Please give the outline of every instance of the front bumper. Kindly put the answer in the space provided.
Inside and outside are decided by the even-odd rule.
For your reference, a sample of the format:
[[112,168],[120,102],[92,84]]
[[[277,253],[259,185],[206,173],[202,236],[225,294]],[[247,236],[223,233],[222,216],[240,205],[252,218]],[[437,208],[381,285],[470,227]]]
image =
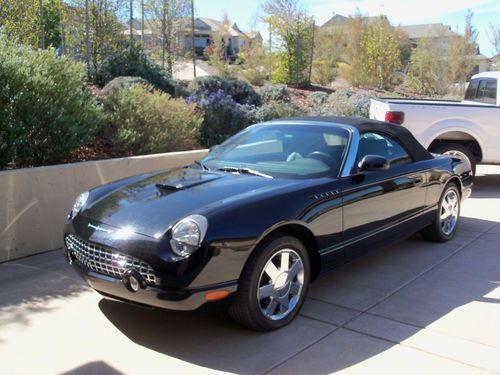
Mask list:
[[127,288],[123,279],[113,277],[93,271],[69,254],[68,249],[66,249],[66,257],[71,260],[71,264],[80,276],[95,290],[105,297],[108,298],[130,303],[173,310],[188,311],[197,309],[206,303],[205,295],[211,291],[220,290],[224,290],[232,294],[237,291],[237,281],[227,282],[200,288],[179,290],[171,290],[157,286],[145,285],[134,292]]

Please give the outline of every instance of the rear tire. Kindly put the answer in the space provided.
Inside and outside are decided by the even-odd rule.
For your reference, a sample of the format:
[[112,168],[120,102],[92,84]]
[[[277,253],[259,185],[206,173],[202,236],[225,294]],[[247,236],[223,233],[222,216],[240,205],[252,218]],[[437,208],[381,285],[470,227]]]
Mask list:
[[271,235],[261,243],[250,257],[241,275],[235,299],[229,310],[230,316],[245,327],[258,331],[268,331],[280,328],[291,322],[301,309],[309,286],[311,271],[309,256],[307,251],[302,243],[294,237],[279,233]]
[[470,164],[473,175],[475,176],[476,172],[476,166],[477,162],[476,158],[470,149],[460,143],[456,142],[443,142],[435,147],[431,152],[453,156],[455,155],[463,157],[467,159]]
[[457,229],[460,216],[460,205],[461,199],[458,187],[453,183],[446,184],[446,186],[441,196],[433,223],[421,231],[423,237],[427,240],[435,242],[443,242],[451,240],[454,236]]

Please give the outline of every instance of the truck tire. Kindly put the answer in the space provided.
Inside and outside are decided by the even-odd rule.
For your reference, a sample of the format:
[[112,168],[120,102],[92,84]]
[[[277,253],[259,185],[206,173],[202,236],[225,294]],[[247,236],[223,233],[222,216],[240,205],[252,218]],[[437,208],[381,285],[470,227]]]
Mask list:
[[470,164],[473,175],[475,176],[476,172],[476,167],[477,161],[474,155],[471,150],[467,147],[463,145],[458,142],[454,142],[450,141],[451,142],[444,142],[438,145],[430,151],[438,154],[453,155],[459,156],[465,158]]

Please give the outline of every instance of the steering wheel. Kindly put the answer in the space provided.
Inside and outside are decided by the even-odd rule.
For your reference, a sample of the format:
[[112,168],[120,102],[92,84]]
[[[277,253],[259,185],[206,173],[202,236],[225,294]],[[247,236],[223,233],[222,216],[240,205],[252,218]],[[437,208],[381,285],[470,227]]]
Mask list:
[[323,162],[329,166],[333,166],[337,163],[335,159],[331,156],[325,152],[319,151],[313,151],[307,155],[307,158],[314,158]]

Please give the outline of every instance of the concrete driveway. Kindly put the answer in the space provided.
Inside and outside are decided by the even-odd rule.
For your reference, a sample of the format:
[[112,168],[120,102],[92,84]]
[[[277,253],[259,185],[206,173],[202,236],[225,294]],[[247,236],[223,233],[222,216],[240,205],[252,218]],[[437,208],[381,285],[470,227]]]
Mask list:
[[442,244],[427,243],[417,235],[400,244],[377,251],[364,258],[320,277],[313,285],[301,315],[292,324],[276,332],[261,334],[242,329],[232,322],[225,313],[185,313],[151,310],[103,300],[82,283],[65,261],[60,250],[0,265],[0,374],[122,374],[228,372],[250,374],[268,373],[285,374],[323,374],[337,372],[370,374],[447,373],[453,374],[500,373],[500,167],[480,167],[473,196],[463,205],[461,225],[455,240]]

